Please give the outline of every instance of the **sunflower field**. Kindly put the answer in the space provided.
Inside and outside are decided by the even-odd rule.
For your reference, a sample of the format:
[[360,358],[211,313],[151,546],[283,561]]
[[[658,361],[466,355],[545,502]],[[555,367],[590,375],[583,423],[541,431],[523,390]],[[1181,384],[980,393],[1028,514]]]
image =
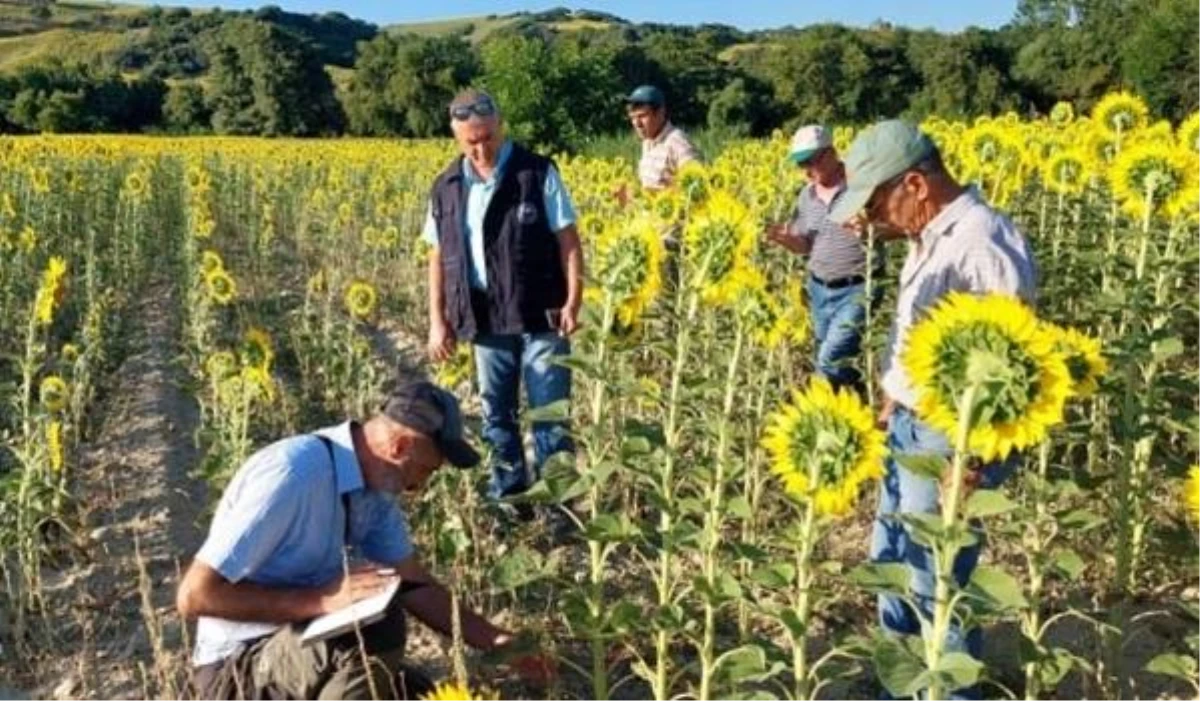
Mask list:
[[[1020,470],[1000,489],[944,493],[941,514],[904,521],[937,562],[937,595],[925,640],[879,636],[874,595],[909,596],[906,569],[866,561],[876,496],[888,449],[874,406],[814,378],[802,259],[764,245],[763,228],[788,218],[803,175],[786,160],[787,136],[731,142],[704,165],[687,165],[671,191],[624,200],[613,193],[637,190],[633,163],[576,156],[555,158],[578,209],[588,277],[583,326],[573,340],[574,393],[569,409],[578,453],[555,458],[526,500],[568,505],[581,530],[573,542],[552,548],[536,523],[501,539],[492,532],[481,472],[442,471],[424,496],[405,505],[425,560],[472,606],[534,634],[561,666],[555,687],[530,691],[447,641],[457,681],[514,695],[586,698],[876,698],[879,692],[936,697],[977,682],[988,697],[1060,698],[1198,695],[1198,326],[1200,322],[1200,114],[1178,125],[1152,121],[1139,97],[1117,92],[1083,116],[1061,103],[1043,120],[1008,114],[962,122],[930,117],[922,126],[939,145],[953,174],[1015,220],[1030,241],[1040,273],[1035,311],[1001,297],[950,297],[911,332],[902,360],[919,386],[919,414],[953,439],[953,464],[905,463],[912,470],[961,474],[973,461],[1020,455]],[[455,151],[443,141],[306,140],[132,137],[4,137],[0,141],[0,518],[5,607],[18,627],[43,605],[41,577],[48,559],[59,558],[73,524],[76,457],[105,411],[105,380],[138,322],[135,311],[147,288],[167,292],[178,315],[178,337],[156,339],[177,355],[200,415],[192,474],[218,491],[251,452],[280,437],[371,412],[397,361],[454,389],[477,420],[472,355],[465,346],[445,366],[424,365],[426,254],[420,235],[430,184]],[[893,244],[882,276],[868,281],[883,297],[870,311],[861,365],[872,397],[878,395],[878,358],[886,343],[903,244]],[[952,623],[987,632],[983,662],[941,648]],[[969,583],[949,575],[958,548],[986,538],[983,560]],[[843,153],[856,132],[838,126],[835,143]]]

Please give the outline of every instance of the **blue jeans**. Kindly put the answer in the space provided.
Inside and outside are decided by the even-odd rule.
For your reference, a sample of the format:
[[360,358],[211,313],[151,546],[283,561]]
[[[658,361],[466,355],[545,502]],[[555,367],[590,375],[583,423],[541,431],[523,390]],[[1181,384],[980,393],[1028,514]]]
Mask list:
[[859,354],[866,315],[865,300],[866,282],[838,288],[829,288],[809,276],[805,285],[812,318],[812,326],[817,354],[815,365],[815,370],[835,387],[860,387],[861,375],[853,364],[854,357]]
[[[881,487],[869,558],[876,562],[908,562],[912,573],[910,593],[922,609],[918,614],[907,601],[897,596],[879,595],[878,602],[880,623],[885,631],[912,635],[921,634],[921,618],[931,621],[935,587],[935,563],[930,550],[914,541],[903,523],[887,516],[909,513],[940,513],[940,489],[936,481],[912,473],[889,457]],[[953,450],[947,437],[921,421],[907,408],[898,405],[888,423],[888,447],[891,454],[935,454],[951,457]],[[978,659],[982,649],[981,629],[974,628],[965,635],[958,625],[952,624],[945,643],[945,652],[965,652]],[[983,541],[983,533],[977,529],[978,543],[960,550],[953,565],[953,575],[959,586],[965,586],[977,564]],[[979,489],[995,489],[1015,470],[1019,457],[1014,453],[1007,460],[983,466]],[[977,690],[960,690],[957,698],[973,697]]]
[[567,422],[533,422],[535,460],[532,476],[526,466],[519,417],[519,387],[523,378],[529,408],[539,408],[570,397],[571,377],[569,368],[550,362],[554,357],[570,355],[569,340],[553,332],[534,334],[481,335],[474,340],[477,375],[482,403],[483,439],[490,449],[489,464],[491,472],[489,496],[495,499],[524,492],[540,477],[542,466],[551,455],[561,451],[573,451]]

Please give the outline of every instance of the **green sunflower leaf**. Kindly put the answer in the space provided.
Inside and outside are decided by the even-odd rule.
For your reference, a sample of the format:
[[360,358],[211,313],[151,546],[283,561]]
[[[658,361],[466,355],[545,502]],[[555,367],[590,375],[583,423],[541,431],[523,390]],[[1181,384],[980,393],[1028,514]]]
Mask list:
[[969,518],[982,518],[1002,514],[1017,508],[1017,504],[1001,492],[994,490],[976,490],[968,499],[964,507],[965,515]]
[[1157,655],[1145,666],[1145,670],[1152,673],[1164,675],[1192,682],[1196,677],[1198,672],[1196,659],[1192,657],[1171,653]]
[[911,571],[908,565],[903,563],[867,563],[855,567],[848,573],[848,577],[851,582],[871,592],[878,593],[892,593],[907,594],[911,579]]
[[930,479],[939,480],[948,463],[945,457],[937,454],[906,454],[894,455],[893,458],[903,467],[913,473]]
[[1064,548],[1057,551],[1054,555],[1053,566],[1059,571],[1065,575],[1069,580],[1076,580],[1085,568],[1085,564],[1081,556],[1073,550],[1068,548]]
[[998,567],[981,565],[973,573],[967,587],[968,594],[982,601],[993,609],[1002,610],[1021,609],[1028,607],[1028,602],[1023,593],[1020,585],[1014,577]]

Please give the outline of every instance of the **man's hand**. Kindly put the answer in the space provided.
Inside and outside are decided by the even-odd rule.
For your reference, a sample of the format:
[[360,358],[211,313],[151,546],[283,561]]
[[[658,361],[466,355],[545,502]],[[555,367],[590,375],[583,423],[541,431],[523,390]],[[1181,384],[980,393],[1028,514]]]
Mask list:
[[507,633],[497,636],[494,647],[487,655],[497,664],[510,668],[528,684],[539,687],[547,686],[556,680],[558,675],[558,661],[551,655],[545,653],[540,650],[535,636],[527,632],[514,635]]
[[890,398],[886,398],[882,407],[876,419],[876,427],[882,430],[887,430],[890,419],[896,408],[896,402]]
[[764,232],[766,240],[796,254],[805,255],[811,250],[811,242],[807,238],[795,235],[790,232],[786,224],[772,224],[767,227]]
[[382,570],[375,565],[357,568],[348,575],[334,581],[324,588],[321,599],[322,610],[327,613],[333,612],[380,593],[397,579],[397,575],[388,570]]
[[427,348],[428,355],[433,361],[438,363],[447,361],[454,353],[456,341],[453,330],[444,318],[431,322]]
[[559,316],[559,327],[558,329],[560,336],[568,337],[574,333],[579,327],[579,322],[578,318],[581,306],[580,300],[570,300],[561,308]]

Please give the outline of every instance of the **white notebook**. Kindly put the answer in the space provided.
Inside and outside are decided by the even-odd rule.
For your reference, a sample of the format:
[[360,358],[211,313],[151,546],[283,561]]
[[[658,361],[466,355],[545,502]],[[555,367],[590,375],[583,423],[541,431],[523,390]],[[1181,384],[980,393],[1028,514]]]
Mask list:
[[302,645],[340,635],[353,630],[357,624],[360,628],[382,619],[391,600],[401,586],[398,578],[384,590],[378,594],[358,601],[350,606],[314,619],[306,628],[301,640]]

